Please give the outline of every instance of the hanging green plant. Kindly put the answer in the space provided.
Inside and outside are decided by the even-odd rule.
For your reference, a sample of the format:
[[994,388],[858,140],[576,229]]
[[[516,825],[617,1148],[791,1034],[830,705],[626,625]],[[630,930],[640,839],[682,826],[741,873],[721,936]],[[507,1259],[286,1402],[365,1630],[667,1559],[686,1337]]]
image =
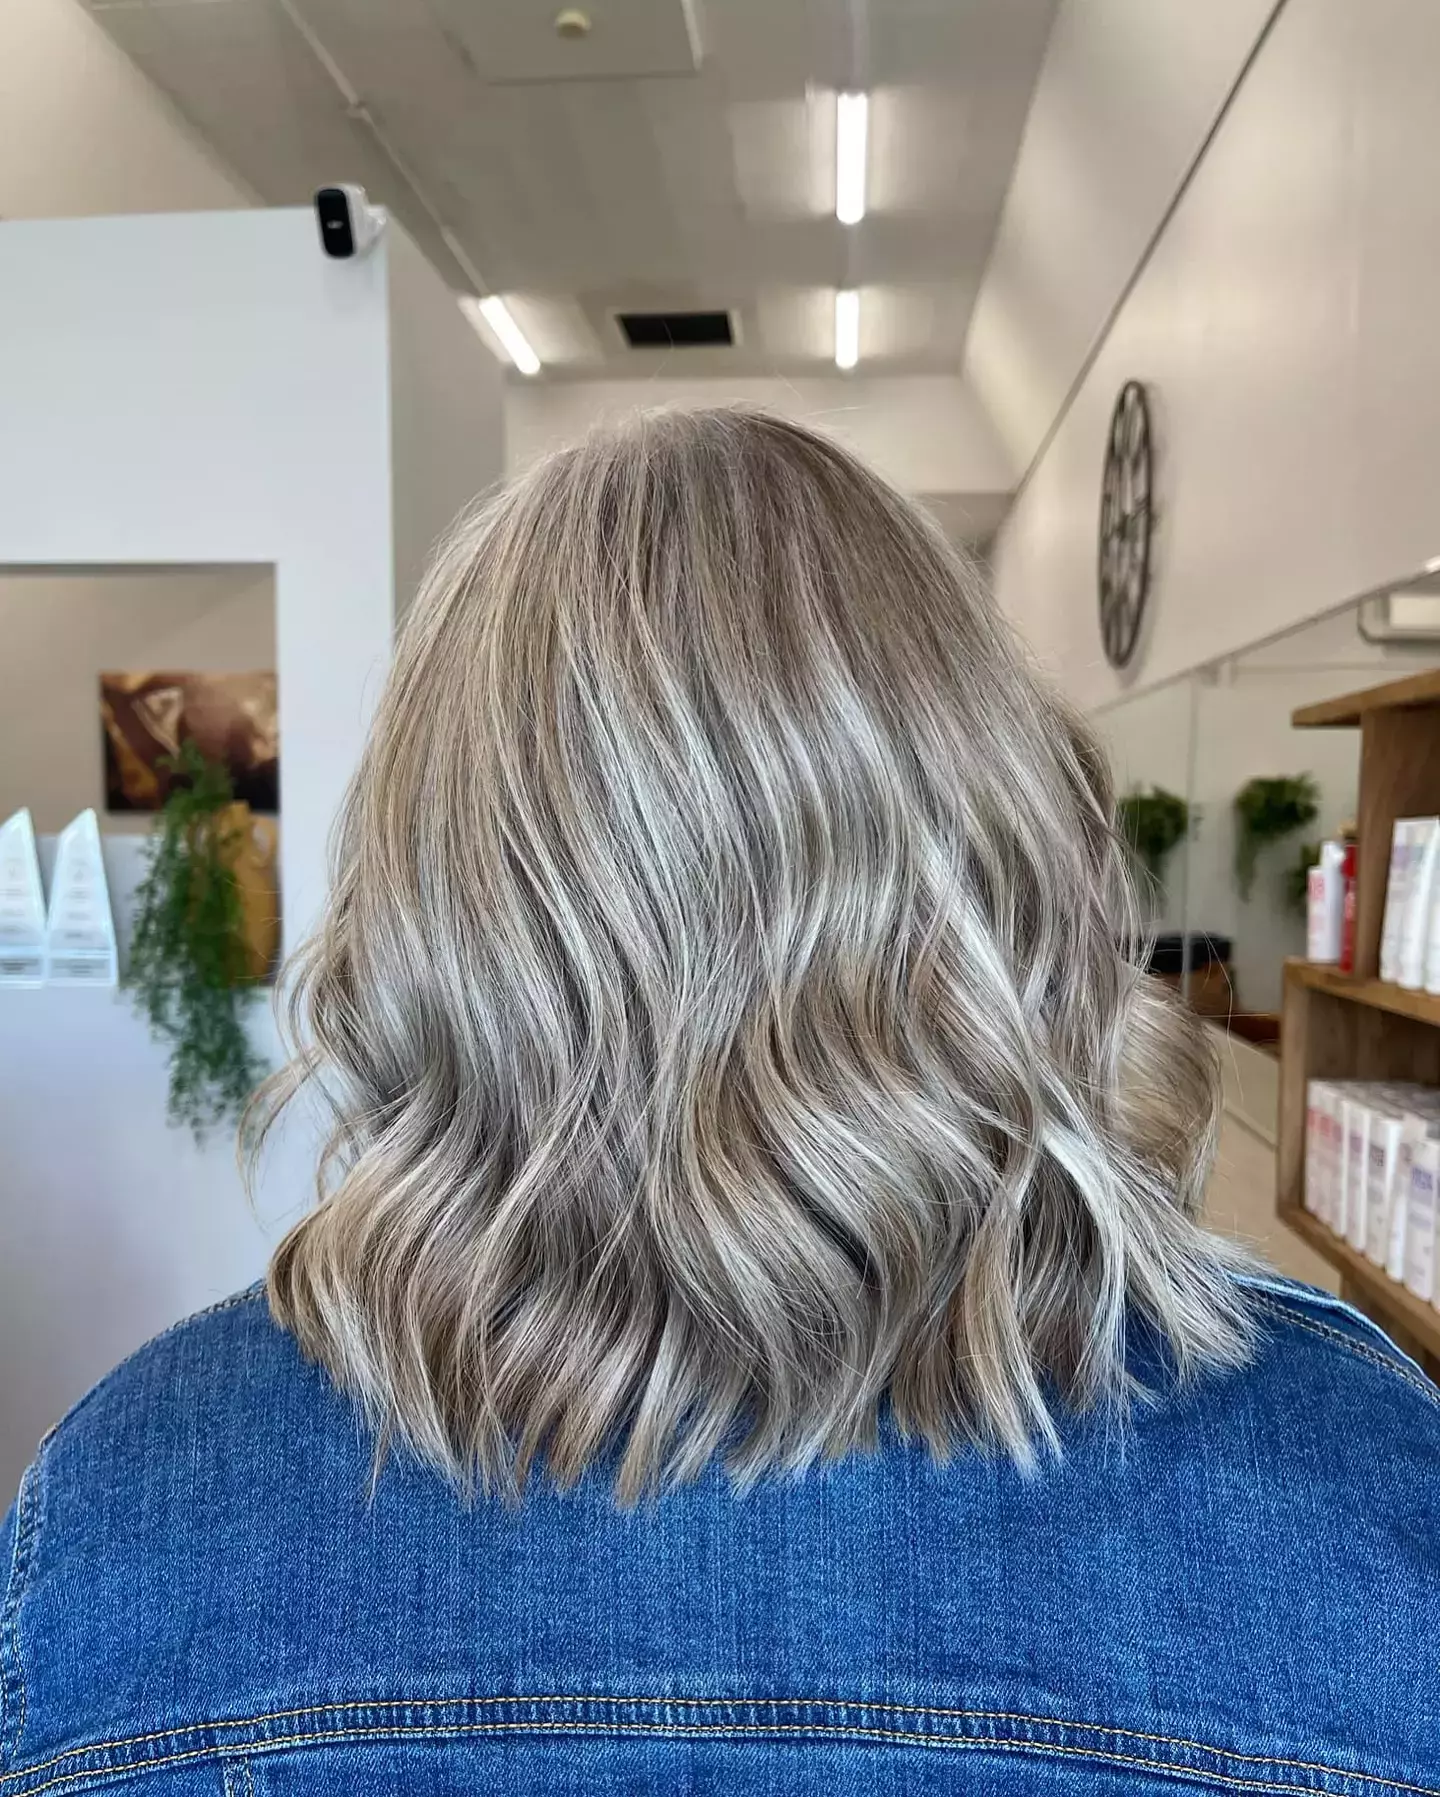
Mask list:
[[166,767],[177,776],[161,809],[136,896],[136,914],[125,983],[153,1034],[171,1047],[168,1114],[173,1124],[189,1127],[198,1141],[213,1127],[239,1115],[264,1069],[246,1034],[244,1017],[258,982],[246,942],[241,893],[232,866],[237,826],[222,816],[235,799],[229,773],[187,740]]
[[1259,853],[1266,846],[1314,822],[1319,810],[1319,789],[1314,779],[1308,773],[1295,776],[1257,777],[1240,789],[1234,800],[1236,834],[1234,866],[1237,886],[1242,898],[1248,898],[1253,888]]
[[1285,910],[1303,918],[1307,911],[1309,870],[1320,861],[1321,844],[1315,842],[1306,842],[1301,845],[1295,860],[1284,869],[1282,890]]
[[1186,835],[1190,827],[1190,808],[1182,797],[1153,785],[1148,792],[1138,788],[1122,796],[1117,803],[1117,822],[1121,833],[1133,853],[1158,883],[1162,879],[1165,862],[1175,847]]

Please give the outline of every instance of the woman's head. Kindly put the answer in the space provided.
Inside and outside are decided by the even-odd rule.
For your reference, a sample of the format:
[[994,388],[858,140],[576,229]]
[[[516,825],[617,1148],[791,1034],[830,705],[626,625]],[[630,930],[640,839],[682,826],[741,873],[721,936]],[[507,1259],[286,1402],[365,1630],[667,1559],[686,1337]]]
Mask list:
[[1131,965],[1132,901],[1103,758],[1085,729],[1024,661],[972,570],[897,493],[829,439],[772,416],[725,410],[643,414],[544,461],[460,527],[441,551],[405,626],[374,730],[343,810],[324,925],[299,958],[293,1011],[307,1048],[259,1104],[261,1123],[312,1076],[335,1107],[321,1203],[278,1248],[269,1282],[276,1314],[391,1433],[460,1477],[510,1487],[540,1456],[563,1482],[613,1450],[624,1496],[694,1473],[718,1450],[743,1477],[867,1443],[882,1405],[939,1451],[973,1437],[1024,1455],[1053,1434],[1052,1406],[1123,1399],[1127,1314],[1160,1329],[1182,1369],[1235,1359],[1245,1331],[1221,1250],[1194,1223],[1216,1115],[1215,1069],[1196,1025]]

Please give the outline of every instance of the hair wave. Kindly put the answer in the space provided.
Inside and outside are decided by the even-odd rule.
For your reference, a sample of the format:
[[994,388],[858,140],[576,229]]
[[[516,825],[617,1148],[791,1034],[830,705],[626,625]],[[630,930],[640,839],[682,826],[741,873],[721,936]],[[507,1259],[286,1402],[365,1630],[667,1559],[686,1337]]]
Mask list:
[[412,611],[338,830],[327,912],[294,964],[290,1024],[303,1048],[256,1099],[249,1151],[297,1090],[315,1084],[333,1111],[317,1206],[281,1242],[269,1271],[273,1313],[391,1435],[468,1485],[516,1492],[538,1460],[564,1485],[611,1453],[622,1499],[693,1476],[717,1453],[742,1480],[869,1444],[887,1398],[897,1424],[943,1454],[968,1439],[1001,1446],[1023,1462],[1057,1437],[1060,1408],[1128,1403],[1127,1330],[1139,1316],[1162,1335],[1181,1376],[1243,1358],[1248,1324],[1228,1250],[1196,1221],[1217,1120],[1217,1066],[1199,1023],[1126,956],[1139,927],[1104,758],[1086,728],[1030,668],[970,567],[906,500],[826,437],[768,415],[721,410],[644,414],[545,460],[461,525],[441,550]]

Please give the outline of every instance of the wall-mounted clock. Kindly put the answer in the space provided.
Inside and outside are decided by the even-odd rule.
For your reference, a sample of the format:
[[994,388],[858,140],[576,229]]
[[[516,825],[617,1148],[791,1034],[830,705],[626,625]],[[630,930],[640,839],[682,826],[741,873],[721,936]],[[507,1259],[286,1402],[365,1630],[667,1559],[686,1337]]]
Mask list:
[[1125,668],[1133,657],[1140,633],[1149,587],[1152,523],[1152,447],[1150,414],[1144,385],[1131,379],[1122,386],[1111,416],[1103,474],[1098,543],[1098,595],[1101,636],[1108,661],[1116,668]]

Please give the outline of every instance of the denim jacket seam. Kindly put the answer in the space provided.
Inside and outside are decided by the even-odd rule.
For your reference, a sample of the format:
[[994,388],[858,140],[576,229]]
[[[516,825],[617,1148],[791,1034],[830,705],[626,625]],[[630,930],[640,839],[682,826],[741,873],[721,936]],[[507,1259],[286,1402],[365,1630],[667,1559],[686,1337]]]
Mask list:
[[1409,1365],[1365,1343],[1358,1341],[1329,1325],[1299,1314],[1282,1302],[1264,1295],[1256,1295],[1253,1301],[1271,1314],[1320,1338],[1335,1342],[1356,1357],[1369,1362],[1413,1389],[1435,1406],[1440,1407],[1440,1391],[1420,1372],[1411,1370]]
[[264,1296],[264,1284],[258,1281],[244,1290],[233,1294],[201,1310],[182,1318],[150,1339],[117,1364],[69,1409],[51,1431],[52,1436],[62,1431],[85,1411],[94,1399],[106,1391],[117,1378],[135,1362],[151,1350],[194,1323],[255,1301]]
[[248,1755],[225,1758],[222,1748],[222,1780],[225,1797],[254,1797],[254,1788]]
[[[9,1568],[0,1568],[4,1581],[0,1588],[0,1788],[17,1775],[6,1770],[19,1757],[28,1714],[28,1691],[20,1645],[21,1612],[43,1512],[47,1467],[47,1453],[55,1439],[120,1372],[146,1350],[144,1346],[118,1365],[80,1400],[45,1434],[34,1460],[23,1476],[17,1500],[16,1527]],[[251,1302],[264,1293],[259,1282],[197,1313],[199,1317],[207,1317]],[[198,1317],[187,1317],[165,1329],[149,1346],[176,1333]]]
[[20,1638],[21,1611],[40,1530],[46,1471],[46,1453],[54,1434],[52,1429],[41,1442],[35,1458],[23,1475],[17,1500],[15,1533],[0,1614],[0,1785],[11,1775],[2,1769],[19,1758],[27,1720],[28,1698]]
[[[1356,1792],[1368,1797],[1397,1792],[1406,1797],[1440,1797],[1440,1788],[1291,1757],[1246,1754],[1185,1738],[1027,1713],[834,1699],[671,1698],[558,1694],[454,1699],[385,1699],[321,1705],[199,1724],[77,1747],[31,1766],[0,1773],[7,1797],[38,1797],[63,1785],[77,1787],[119,1773],[231,1754],[382,1740],[423,1742],[517,1733],[647,1734],[711,1739],[804,1736],[887,1741],[902,1745],[1073,1755],[1221,1782],[1229,1789],[1313,1797]],[[511,1720],[357,1723],[274,1736],[259,1732],[244,1739],[208,1740],[192,1748],[179,1747],[185,1736],[261,1730],[269,1722],[293,1722],[303,1717],[340,1722],[347,1712],[455,1708],[463,1710],[504,1705],[614,1705],[635,1712],[629,1716],[584,1720],[535,1714]],[[1017,1735],[937,1733],[844,1721],[846,1712],[1017,1725],[1110,1737],[1113,1745]],[[1198,1764],[1176,1753],[1160,1759],[1122,1749],[1143,1744],[1206,1756],[1210,1764]],[[717,1717],[728,1708],[771,1713],[773,1721],[748,1723]],[[717,1720],[679,1721],[663,1712],[690,1708],[716,1711]],[[786,1709],[812,1710],[840,1720],[777,1719]],[[123,1750],[168,1743],[178,1751],[144,1756]],[[103,1753],[103,1763],[57,1770],[66,1761]],[[37,1784],[17,1786],[17,1781],[50,1771],[56,1775]],[[1311,1776],[1301,1785],[1262,1770]],[[1237,1770],[1225,1771],[1215,1761],[1229,1761]]]

